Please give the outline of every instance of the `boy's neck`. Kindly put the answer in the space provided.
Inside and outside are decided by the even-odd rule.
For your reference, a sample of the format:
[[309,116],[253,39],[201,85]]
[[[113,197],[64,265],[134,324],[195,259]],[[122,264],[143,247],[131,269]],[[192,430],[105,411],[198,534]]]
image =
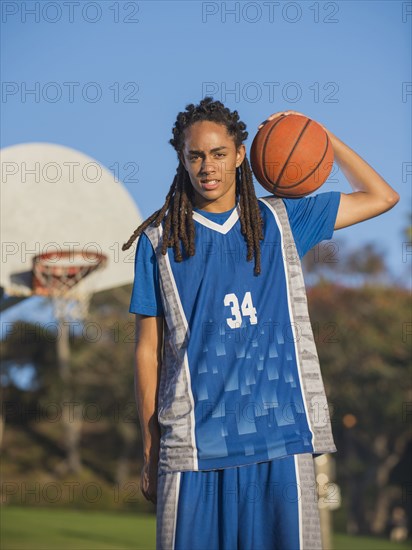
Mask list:
[[234,204],[232,207],[228,208],[225,207],[224,209],[211,208],[207,208],[203,206],[194,206],[195,209],[198,210],[210,213],[217,213],[215,214],[221,213],[225,213],[231,211],[235,206]]
[[233,208],[236,206],[236,200],[234,197],[232,200],[228,200],[219,202],[218,200],[214,201],[209,201],[203,200],[204,201],[195,200],[194,208],[211,213],[224,213],[234,209]]

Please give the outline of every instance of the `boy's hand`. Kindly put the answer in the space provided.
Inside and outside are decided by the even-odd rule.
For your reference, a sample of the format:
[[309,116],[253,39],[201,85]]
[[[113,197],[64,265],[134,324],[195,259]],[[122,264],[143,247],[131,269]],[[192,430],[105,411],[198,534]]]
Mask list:
[[271,115],[263,122],[258,126],[258,130],[259,129],[265,124],[270,121],[279,117],[289,115],[289,114],[293,114],[301,116],[307,116],[303,114],[295,111],[281,111]]
[[[258,126],[258,129],[261,129],[267,122],[280,117],[285,116],[292,114],[300,116],[307,116],[302,113],[291,110],[287,110],[289,111],[282,111],[275,113],[271,115],[263,122]],[[323,126],[320,122],[316,120],[315,122],[321,126],[325,131],[327,133],[333,144],[333,136],[330,131],[327,130],[325,126]]]
[[145,461],[141,472],[140,487],[142,493],[145,498],[155,504],[157,503],[157,489],[158,467],[158,460],[151,460]]

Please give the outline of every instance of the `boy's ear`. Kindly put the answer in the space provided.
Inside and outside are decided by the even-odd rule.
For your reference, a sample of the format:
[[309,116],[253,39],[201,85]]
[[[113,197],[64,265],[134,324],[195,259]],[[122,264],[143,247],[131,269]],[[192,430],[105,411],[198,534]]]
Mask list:
[[242,163],[245,157],[246,153],[246,149],[244,144],[241,144],[238,149],[237,151],[236,160],[236,167],[239,167]]

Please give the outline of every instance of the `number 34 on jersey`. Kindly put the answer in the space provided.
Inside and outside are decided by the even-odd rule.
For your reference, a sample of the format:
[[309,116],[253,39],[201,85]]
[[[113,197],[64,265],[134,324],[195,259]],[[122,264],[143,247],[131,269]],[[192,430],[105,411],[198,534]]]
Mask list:
[[226,318],[226,321],[229,327],[233,329],[240,328],[242,324],[242,320],[246,317],[248,317],[251,325],[257,324],[257,320],[256,309],[253,305],[252,297],[250,291],[245,293],[240,306],[239,303],[239,299],[237,295],[233,293],[226,294],[224,298],[224,305],[231,308],[232,317]]

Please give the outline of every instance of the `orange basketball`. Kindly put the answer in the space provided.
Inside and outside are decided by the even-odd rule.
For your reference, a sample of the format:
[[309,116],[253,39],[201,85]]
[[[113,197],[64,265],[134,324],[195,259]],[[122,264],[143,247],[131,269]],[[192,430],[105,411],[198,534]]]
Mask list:
[[331,171],[334,157],[332,145],[326,132],[319,124],[304,116],[291,114],[281,116],[264,124],[255,137],[252,144],[250,156],[252,169],[256,178],[265,189],[278,197],[302,197],[311,193],[320,187],[327,179]]

